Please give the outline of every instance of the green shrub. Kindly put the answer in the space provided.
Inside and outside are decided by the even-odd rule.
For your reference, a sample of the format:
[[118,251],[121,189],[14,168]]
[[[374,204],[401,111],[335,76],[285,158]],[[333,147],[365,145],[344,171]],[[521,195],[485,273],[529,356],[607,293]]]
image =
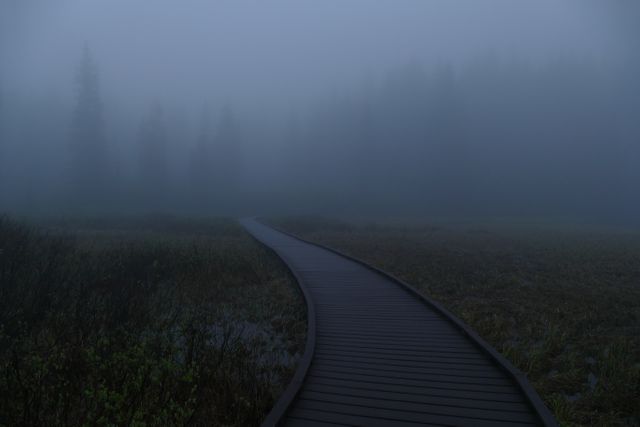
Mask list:
[[161,223],[144,230],[118,224],[74,231],[68,224],[47,233],[4,219],[0,220],[0,425],[258,425],[290,379],[304,343],[305,330],[304,305],[284,267],[267,251],[255,243],[234,222],[221,220],[192,227],[175,221],[167,225]]

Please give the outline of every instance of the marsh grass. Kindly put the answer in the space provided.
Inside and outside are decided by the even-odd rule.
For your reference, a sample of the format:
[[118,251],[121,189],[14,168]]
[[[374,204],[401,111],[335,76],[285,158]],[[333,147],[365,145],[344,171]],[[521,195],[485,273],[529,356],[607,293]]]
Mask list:
[[640,234],[610,229],[523,224],[443,225],[352,223],[316,218],[274,219],[275,224],[311,240],[340,249],[397,275],[444,305],[468,324],[523,371],[563,425],[640,425]]
[[270,253],[253,241],[237,224],[229,220],[186,221],[159,218],[49,222],[37,229],[5,219],[0,220],[0,425],[258,425],[288,383],[304,345],[306,324],[304,304],[284,266]]

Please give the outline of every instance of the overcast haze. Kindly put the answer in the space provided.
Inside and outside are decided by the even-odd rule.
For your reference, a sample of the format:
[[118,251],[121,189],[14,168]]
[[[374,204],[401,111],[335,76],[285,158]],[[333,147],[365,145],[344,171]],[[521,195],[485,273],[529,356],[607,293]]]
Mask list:
[[[448,1],[404,0],[255,1],[171,0],[0,0],[0,94],[0,163],[0,209],[10,212],[139,211],[258,213],[276,210],[395,214],[406,212],[432,214],[556,216],[631,222],[640,214],[637,192],[640,160],[639,8],[633,1],[525,0]],[[77,78],[85,48],[97,70],[101,128],[86,128],[95,117],[77,111],[92,108],[90,96],[84,105]],[[95,188],[73,189],[76,181],[94,182]],[[100,157],[109,158],[100,166],[90,164]],[[102,177],[88,176],[103,167]],[[83,90],[93,91],[89,78]]]
[[420,0],[236,1],[189,0],[184,2],[165,0],[59,0],[54,2],[34,1],[32,6],[25,5],[9,58],[11,74],[21,76],[20,83],[36,90],[58,88],[68,94],[70,85],[69,64],[74,64],[84,43],[89,43],[100,63],[105,82],[117,96],[154,97],[193,102],[207,96],[214,98],[236,98],[246,104],[294,102],[309,95],[321,95],[328,90],[339,90],[366,76],[378,79],[393,66],[415,60],[431,63],[443,61],[464,62],[490,54],[525,60],[545,61],[568,56],[596,61],[619,59],[625,34],[604,16],[602,6],[578,0],[555,1],[551,0],[427,1]]

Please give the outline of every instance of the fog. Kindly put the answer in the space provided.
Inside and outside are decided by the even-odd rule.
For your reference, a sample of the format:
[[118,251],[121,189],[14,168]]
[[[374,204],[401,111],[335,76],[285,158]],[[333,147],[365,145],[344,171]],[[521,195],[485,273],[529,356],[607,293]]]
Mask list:
[[635,1],[543,0],[305,0],[243,1],[187,0],[0,0],[0,212],[36,215],[83,215],[161,212],[174,214],[239,215],[318,213],[330,215],[557,218],[638,225],[640,216],[640,8]]

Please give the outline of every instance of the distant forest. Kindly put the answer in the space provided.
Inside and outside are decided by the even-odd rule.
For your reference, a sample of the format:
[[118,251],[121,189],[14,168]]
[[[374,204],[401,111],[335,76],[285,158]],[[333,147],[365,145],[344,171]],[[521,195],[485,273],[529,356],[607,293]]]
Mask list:
[[488,56],[460,65],[412,63],[389,71],[385,78],[362,82],[357,90],[331,93],[311,106],[293,108],[276,123],[241,113],[242,107],[204,97],[195,118],[177,106],[150,101],[148,111],[139,111],[137,127],[122,123],[118,105],[110,105],[101,85],[106,79],[88,48],[79,59],[74,106],[50,94],[13,92],[9,86],[0,89],[0,209],[29,213],[79,211],[92,213],[146,210],[201,213],[253,213],[263,207],[321,211],[329,208],[347,213],[392,213],[397,205],[417,213],[474,215],[478,214],[579,215],[582,211],[601,218],[631,220],[640,216],[640,117],[640,85],[637,65],[607,65],[579,59],[550,61],[543,66]]

